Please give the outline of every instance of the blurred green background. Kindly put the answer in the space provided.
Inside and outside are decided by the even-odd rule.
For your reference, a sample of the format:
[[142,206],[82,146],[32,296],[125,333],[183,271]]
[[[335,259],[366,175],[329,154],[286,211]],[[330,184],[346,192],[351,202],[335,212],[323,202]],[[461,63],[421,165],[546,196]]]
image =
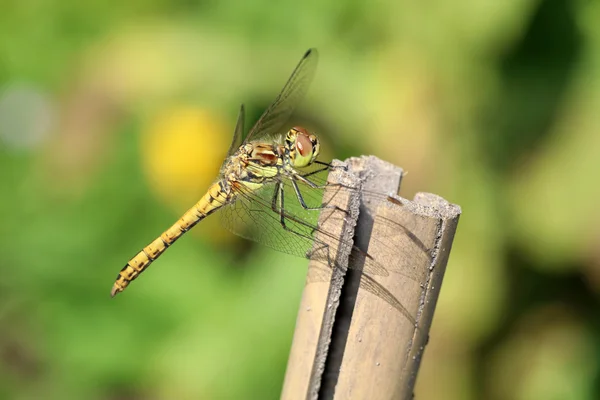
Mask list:
[[587,0],[496,0],[337,2],[245,2],[137,0],[126,2],[26,1],[2,0],[0,20],[0,399],[276,399],[281,388],[307,263],[236,238],[219,229],[218,217],[209,218],[187,235],[124,294],[111,301],[108,294],[117,272],[133,254],[164,230],[201,196],[214,178],[231,137],[240,102],[246,103],[250,121],[256,119],[277,93],[306,49],[317,46],[321,56],[316,78],[298,118],[321,136],[326,159],[373,153],[408,170],[401,195],[411,198],[417,191],[434,192],[464,208],[415,393],[419,399],[600,399],[600,136],[600,2]]

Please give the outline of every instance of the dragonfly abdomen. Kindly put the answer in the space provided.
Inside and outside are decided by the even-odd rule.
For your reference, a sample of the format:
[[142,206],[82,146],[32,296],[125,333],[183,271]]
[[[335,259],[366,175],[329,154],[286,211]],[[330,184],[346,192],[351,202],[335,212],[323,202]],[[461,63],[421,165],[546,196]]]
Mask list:
[[111,293],[113,297],[118,293],[122,291],[171,245],[186,232],[203,219],[222,206],[230,201],[231,193],[227,188],[227,183],[223,181],[219,181],[211,186],[205,195],[193,206],[187,211],[183,215],[178,221],[165,231],[157,238],[135,255],[122,269],[119,273],[113,286]]

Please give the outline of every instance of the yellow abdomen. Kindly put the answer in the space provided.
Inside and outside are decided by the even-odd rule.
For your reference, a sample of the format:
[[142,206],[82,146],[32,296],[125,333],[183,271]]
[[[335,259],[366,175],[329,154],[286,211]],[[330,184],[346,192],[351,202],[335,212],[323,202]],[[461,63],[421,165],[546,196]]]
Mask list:
[[122,291],[171,245],[180,237],[205,217],[230,201],[231,197],[224,189],[226,184],[222,180],[211,186],[207,192],[196,204],[183,214],[179,220],[157,238],[135,255],[123,268],[119,273],[113,286],[111,293],[113,297],[118,293]]

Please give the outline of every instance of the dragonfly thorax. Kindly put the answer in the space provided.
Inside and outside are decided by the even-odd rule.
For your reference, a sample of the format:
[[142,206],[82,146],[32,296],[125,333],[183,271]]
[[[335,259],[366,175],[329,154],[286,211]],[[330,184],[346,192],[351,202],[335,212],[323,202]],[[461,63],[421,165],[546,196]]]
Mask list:
[[279,168],[283,163],[281,152],[277,146],[271,143],[251,142],[243,145],[233,154],[223,166],[222,174],[228,187],[233,182],[242,182],[259,184],[275,176],[279,173]]
[[291,166],[298,168],[306,167],[314,162],[320,151],[320,144],[318,139],[315,135],[311,134],[305,129],[301,127],[294,127],[287,133],[284,146],[285,152]]

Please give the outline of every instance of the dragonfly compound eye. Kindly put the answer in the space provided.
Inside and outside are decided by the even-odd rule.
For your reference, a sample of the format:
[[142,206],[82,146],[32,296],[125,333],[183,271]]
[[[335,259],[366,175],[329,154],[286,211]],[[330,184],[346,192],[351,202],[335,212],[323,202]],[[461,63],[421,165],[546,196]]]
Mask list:
[[316,136],[310,134],[303,128],[299,127],[295,127],[291,130],[295,135],[295,153],[293,159],[293,163],[295,167],[304,167],[312,163],[316,157],[319,151],[319,144]]
[[308,135],[300,131],[296,139],[296,148],[302,157],[310,157],[313,150],[313,143]]

